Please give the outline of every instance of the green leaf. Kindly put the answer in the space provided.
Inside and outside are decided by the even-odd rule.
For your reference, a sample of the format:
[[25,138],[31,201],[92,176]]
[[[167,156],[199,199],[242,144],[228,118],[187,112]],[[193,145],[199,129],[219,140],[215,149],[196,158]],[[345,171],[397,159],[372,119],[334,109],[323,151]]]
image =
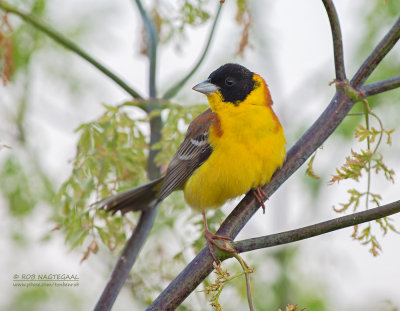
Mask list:
[[317,175],[315,173],[312,166],[316,155],[316,153],[314,153],[307,164],[306,174],[312,178],[317,179],[321,178]]

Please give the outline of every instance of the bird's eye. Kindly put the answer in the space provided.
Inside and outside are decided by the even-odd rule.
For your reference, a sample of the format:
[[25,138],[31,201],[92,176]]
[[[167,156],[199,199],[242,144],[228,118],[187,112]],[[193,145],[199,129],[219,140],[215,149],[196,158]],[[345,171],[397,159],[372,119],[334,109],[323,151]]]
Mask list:
[[230,87],[230,86],[234,85],[235,81],[232,79],[234,78],[228,77],[225,79],[225,85]]

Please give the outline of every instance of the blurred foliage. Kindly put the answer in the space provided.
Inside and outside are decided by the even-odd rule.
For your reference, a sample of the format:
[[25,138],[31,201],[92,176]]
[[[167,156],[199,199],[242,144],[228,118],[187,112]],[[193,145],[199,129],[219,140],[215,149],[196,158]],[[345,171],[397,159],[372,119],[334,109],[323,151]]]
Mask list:
[[[44,40],[46,40],[46,36],[29,25],[21,22],[13,31],[12,40],[12,55],[14,71],[13,76],[19,74],[26,74],[26,71],[31,63],[31,59],[34,54],[34,52],[44,47]],[[38,17],[43,18],[46,12],[47,2],[46,0],[16,0],[14,4],[19,5]]]
[[[189,27],[195,27],[200,26],[207,22],[210,17],[209,9],[212,1],[208,0],[189,0],[167,1],[154,0],[149,9],[148,9],[158,32],[160,43],[164,44],[173,41],[178,48],[180,44],[185,38],[185,30]],[[146,54],[146,37],[143,32],[142,40],[143,40],[141,51],[142,54]]]
[[[193,28],[201,26],[206,23],[214,13],[220,1],[202,0],[189,0],[167,1],[154,0],[148,9],[150,13],[159,36],[159,40],[161,44],[173,43],[177,49],[180,49],[181,44],[188,39],[186,35],[188,28]],[[235,55],[243,57],[246,49],[252,47],[249,40],[250,32],[253,22],[252,14],[248,0],[236,0],[237,11],[235,20],[242,30]],[[142,30],[142,42],[140,50],[141,54],[146,55],[147,47],[145,32]]]
[[30,215],[38,202],[46,202],[51,204],[55,194],[55,187],[43,172],[33,157],[30,163],[27,163],[17,156],[14,150],[10,149],[0,165],[0,191],[1,193],[8,203],[9,209],[12,215],[18,218],[24,218]]
[[[166,166],[176,150],[176,144],[183,139],[184,130],[195,114],[205,110],[205,105],[186,107],[175,105],[169,105],[162,111],[154,112],[145,118],[135,118],[130,115],[136,109],[131,107],[135,103],[129,102],[116,107],[104,105],[106,112],[95,121],[83,124],[76,131],[81,134],[78,142],[76,156],[73,162],[73,170],[71,176],[62,186],[56,200],[62,202],[62,214],[59,220],[62,228],[66,234],[66,240],[74,247],[82,245],[87,238],[91,240],[99,239],[112,250],[116,248],[120,249],[126,241],[126,233],[132,230],[134,214],[121,217],[116,215],[112,217],[107,213],[90,206],[94,201],[141,184],[146,181],[146,173],[147,157],[149,149],[146,133],[148,129],[148,120],[156,114],[165,115],[162,140],[152,148],[164,147],[157,157],[157,163],[162,166]],[[165,220],[164,225],[172,226],[173,222]],[[96,199],[92,196],[96,192]]]
[[35,206],[38,200],[37,193],[31,186],[26,170],[20,163],[17,158],[10,156],[4,162],[0,172],[1,179],[0,180],[0,188],[4,197],[8,199],[9,206],[11,213],[17,216],[23,216],[29,214]]
[[248,0],[237,0],[237,7],[236,20],[237,24],[241,26],[242,30],[240,42],[235,54],[237,56],[243,57],[245,52],[246,48],[253,48],[249,41],[249,34],[253,23],[253,19],[250,7],[249,6]]
[[38,310],[38,307],[42,305],[45,301],[49,299],[50,294],[45,288],[41,287],[32,287],[19,292],[19,294],[14,298],[16,298],[6,310]]
[[13,299],[3,310],[14,311],[28,310],[33,311],[52,310],[56,304],[57,306],[57,310],[61,311],[74,309],[77,310],[80,308],[82,299],[79,295],[77,291],[63,288],[54,288],[34,286],[35,287],[24,288],[20,288],[17,295]]

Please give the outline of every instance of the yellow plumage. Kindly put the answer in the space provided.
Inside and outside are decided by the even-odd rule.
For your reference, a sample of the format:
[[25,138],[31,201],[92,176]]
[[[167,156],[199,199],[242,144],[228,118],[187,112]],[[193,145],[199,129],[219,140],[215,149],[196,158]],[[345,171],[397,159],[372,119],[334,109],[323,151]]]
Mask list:
[[217,208],[229,200],[245,193],[252,188],[262,186],[269,182],[270,178],[277,168],[281,166],[285,157],[285,139],[283,129],[271,107],[272,103],[267,86],[262,78],[256,74],[252,77],[255,81],[255,87],[244,101],[237,104],[224,101],[220,92],[213,93],[207,96],[211,109],[217,116],[219,120],[218,129],[215,124],[210,128],[209,142],[213,150],[209,158],[189,177],[184,186],[184,193],[185,199],[190,206],[201,211],[212,208]]

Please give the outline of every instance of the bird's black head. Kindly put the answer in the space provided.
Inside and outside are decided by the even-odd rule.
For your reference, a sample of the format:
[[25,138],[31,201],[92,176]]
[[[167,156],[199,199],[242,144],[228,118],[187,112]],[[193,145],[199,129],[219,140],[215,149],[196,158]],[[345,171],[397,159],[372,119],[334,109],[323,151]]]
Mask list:
[[209,75],[209,81],[219,87],[219,90],[223,97],[223,101],[235,103],[244,100],[250,93],[254,89],[255,85],[255,81],[253,79],[253,72],[242,66],[238,64],[229,63],[220,67]]
[[208,95],[217,91],[221,92],[223,102],[230,102],[235,104],[246,99],[246,98],[255,87],[255,82],[253,78],[253,73],[246,68],[238,64],[227,63],[211,73],[207,80],[195,86],[193,89]]

